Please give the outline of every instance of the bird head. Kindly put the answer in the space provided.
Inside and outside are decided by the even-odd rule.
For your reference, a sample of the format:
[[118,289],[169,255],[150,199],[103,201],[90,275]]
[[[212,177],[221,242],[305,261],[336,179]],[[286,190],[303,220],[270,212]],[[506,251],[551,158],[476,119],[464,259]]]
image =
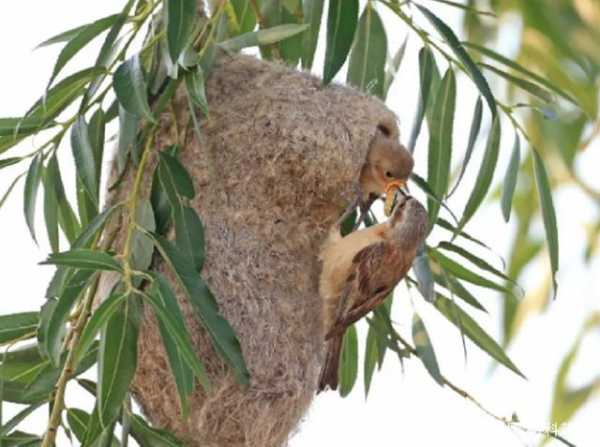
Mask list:
[[360,176],[360,183],[362,191],[366,198],[370,195],[381,196],[388,190],[388,186],[392,184],[398,187],[405,187],[414,165],[413,158],[409,151],[394,138],[387,134],[378,131],[373,138],[370,145],[365,163],[362,168]]
[[390,222],[394,239],[407,249],[416,249],[426,238],[428,231],[428,216],[427,212],[421,203],[413,197],[400,191],[397,193],[399,196],[394,207]]

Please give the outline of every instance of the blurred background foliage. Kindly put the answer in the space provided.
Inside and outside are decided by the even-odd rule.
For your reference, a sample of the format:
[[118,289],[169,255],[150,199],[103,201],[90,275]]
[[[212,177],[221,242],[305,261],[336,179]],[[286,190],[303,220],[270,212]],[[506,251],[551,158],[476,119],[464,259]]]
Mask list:
[[[500,36],[515,33],[510,39],[516,43],[509,56],[504,47],[502,53],[528,69],[545,76],[576,99],[581,109],[562,101],[560,109],[524,114],[524,126],[533,144],[542,155],[546,163],[554,192],[569,187],[577,188],[586,198],[586,204],[598,215],[600,203],[600,191],[589,185],[581,178],[578,167],[585,162],[587,152],[600,140],[600,121],[598,114],[600,79],[600,3],[596,0],[468,0],[468,7],[495,12],[497,19],[467,12],[464,16],[464,33],[468,40],[492,48],[501,45]],[[521,175],[515,192],[513,217],[517,226],[507,262],[507,271],[510,277],[518,281],[528,266],[541,256],[545,256],[543,241],[532,227],[540,212],[538,203],[530,199],[535,193],[535,181],[526,175]],[[560,425],[568,421],[600,388],[600,378],[577,388],[569,388],[567,379],[583,339],[591,330],[600,328],[600,314],[592,313],[582,325],[579,335],[561,365],[556,378],[551,419],[554,424]],[[552,300],[550,272],[535,290],[531,290],[522,301],[504,300],[502,333],[504,345],[509,345],[527,318],[544,311]],[[595,221],[586,222],[587,247],[580,255],[586,264],[599,255],[600,220],[597,216]],[[507,82],[506,97],[511,104],[519,105],[522,99],[518,90]],[[530,171],[531,155],[527,155],[521,166],[521,170]],[[590,362],[589,366],[598,370],[598,366]],[[570,261],[563,258],[563,265]]]

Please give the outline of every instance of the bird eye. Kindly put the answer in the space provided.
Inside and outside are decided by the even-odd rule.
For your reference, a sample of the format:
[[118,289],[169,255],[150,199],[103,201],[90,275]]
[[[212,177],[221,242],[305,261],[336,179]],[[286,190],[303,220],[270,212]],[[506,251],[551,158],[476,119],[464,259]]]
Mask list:
[[385,174],[385,176],[389,178],[393,177],[392,173],[390,171],[386,171]]

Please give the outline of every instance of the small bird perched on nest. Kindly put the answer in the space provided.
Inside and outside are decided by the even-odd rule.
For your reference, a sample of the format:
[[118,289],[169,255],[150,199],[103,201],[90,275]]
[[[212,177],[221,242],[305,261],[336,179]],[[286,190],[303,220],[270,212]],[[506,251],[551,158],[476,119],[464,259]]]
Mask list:
[[360,210],[360,216],[355,225],[355,229],[362,223],[368,210],[376,199],[384,194],[391,196],[393,191],[399,188],[404,188],[413,169],[414,161],[411,153],[386,131],[378,128],[370,144],[365,161],[361,169],[359,177],[359,190],[354,201],[349,206],[339,221],[343,222],[352,212],[358,206]]
[[426,238],[428,227],[428,218],[426,210],[417,200],[398,190],[399,197],[396,202],[390,218],[386,222],[363,229],[342,237],[338,226],[333,228],[321,251],[320,255],[323,265],[320,281],[320,295],[324,302],[325,331],[328,344],[326,360],[319,380],[319,392],[328,386],[336,390],[338,383],[338,366],[343,337],[347,327],[361,318],[383,302],[399,281],[403,279],[411,266],[418,248]]

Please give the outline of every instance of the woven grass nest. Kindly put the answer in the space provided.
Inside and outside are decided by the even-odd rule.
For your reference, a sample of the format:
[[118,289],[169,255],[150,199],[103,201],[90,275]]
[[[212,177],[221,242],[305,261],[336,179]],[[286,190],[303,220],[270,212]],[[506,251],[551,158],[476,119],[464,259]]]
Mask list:
[[[180,157],[193,177],[197,193],[193,205],[205,223],[206,259],[202,274],[216,296],[220,309],[237,333],[251,376],[250,386],[241,388],[212,348],[211,343],[182,294],[177,292],[196,348],[209,373],[213,387],[208,395],[198,386],[190,400],[190,417],[182,420],[177,394],[155,319],[146,308],[139,340],[139,361],[132,392],[154,426],[170,429],[188,445],[208,447],[277,447],[285,445],[313,399],[324,354],[321,301],[318,292],[319,267],[318,252],[326,233],[356,192],[358,174],[373,136],[380,128],[398,138],[395,116],[377,99],[339,85],[323,87],[320,80],[308,74],[246,56],[221,56],[206,83],[210,117],[201,119],[202,137],[199,141],[192,128],[184,129],[190,114],[183,94],[177,94],[172,113],[164,113],[154,151],[161,150],[174,143],[175,134],[186,141]],[[116,196],[127,193],[127,179]],[[149,173],[145,185],[146,194],[152,177]],[[168,274],[166,267],[158,263],[158,269]]]

